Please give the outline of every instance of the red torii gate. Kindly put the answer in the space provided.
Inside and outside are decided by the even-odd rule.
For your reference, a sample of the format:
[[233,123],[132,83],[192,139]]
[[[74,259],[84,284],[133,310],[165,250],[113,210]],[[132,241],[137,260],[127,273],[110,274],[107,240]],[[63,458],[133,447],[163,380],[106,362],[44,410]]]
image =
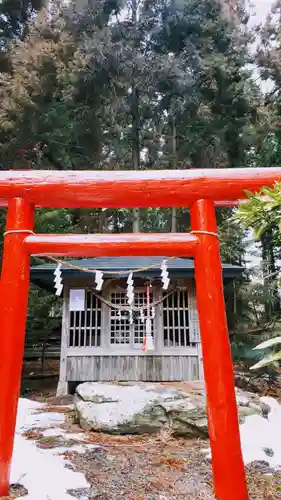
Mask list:
[[[208,405],[209,432],[211,445],[215,495],[220,500],[247,500],[248,496],[241,450],[231,355],[224,303],[222,275],[215,211],[215,206],[232,206],[245,196],[245,190],[256,192],[264,185],[271,187],[275,181],[281,181],[281,169],[217,169],[207,170],[94,172],[72,171],[65,172],[49,171],[0,171],[0,197],[3,201],[1,207],[8,201],[8,208],[1,279],[0,357],[0,496],[7,496],[20,385],[29,287],[30,255],[77,256],[140,255],[162,255],[195,257],[195,274],[203,356],[204,371]],[[34,211],[37,206],[51,208],[104,208],[190,207],[192,232],[188,234],[72,235],[33,234]]]

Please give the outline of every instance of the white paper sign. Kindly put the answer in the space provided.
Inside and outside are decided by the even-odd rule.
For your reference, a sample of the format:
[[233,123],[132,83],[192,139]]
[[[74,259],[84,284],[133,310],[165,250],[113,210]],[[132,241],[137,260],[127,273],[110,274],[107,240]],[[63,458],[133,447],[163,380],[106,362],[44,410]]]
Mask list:
[[85,289],[71,289],[70,291],[69,304],[69,310],[72,311],[84,311],[85,309]]

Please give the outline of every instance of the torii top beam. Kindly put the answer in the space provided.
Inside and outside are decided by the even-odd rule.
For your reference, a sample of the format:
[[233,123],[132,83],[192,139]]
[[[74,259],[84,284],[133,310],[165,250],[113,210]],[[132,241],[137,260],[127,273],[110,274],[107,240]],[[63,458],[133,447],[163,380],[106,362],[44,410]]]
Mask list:
[[188,207],[195,201],[203,198],[212,200],[222,207],[222,200],[227,205],[245,197],[245,190],[257,192],[264,186],[272,187],[276,181],[281,181],[281,168],[238,168],[236,169],[205,169],[142,171],[9,171],[0,171],[0,199],[7,200],[16,197],[24,198],[32,205],[49,208],[115,208],[124,207],[128,208],[165,207]]

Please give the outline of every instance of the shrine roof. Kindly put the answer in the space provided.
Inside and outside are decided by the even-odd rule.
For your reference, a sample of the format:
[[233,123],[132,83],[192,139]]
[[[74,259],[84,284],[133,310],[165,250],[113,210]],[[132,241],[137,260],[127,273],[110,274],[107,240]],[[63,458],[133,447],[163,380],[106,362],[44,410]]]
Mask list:
[[[109,278],[116,277],[115,271],[124,272],[124,277],[128,275],[129,270],[133,271],[141,268],[145,268],[156,265],[157,267],[139,272],[135,275],[141,278],[155,278],[160,275],[160,263],[168,257],[148,257],[140,256],[138,257],[113,257],[91,258],[73,260],[67,261],[72,265],[85,268],[92,270],[99,270],[106,273],[105,278]],[[31,281],[41,287],[49,290],[53,290],[53,274],[56,267],[56,263],[46,263],[44,264],[31,267]],[[176,258],[168,262],[168,268],[171,278],[183,278],[194,277],[194,263],[193,259],[183,258]],[[78,278],[88,278],[93,276],[92,273],[83,272],[63,265],[62,270],[63,278],[66,282]],[[243,272],[244,268],[237,265],[227,264],[223,264],[223,278],[232,280],[240,277]]]

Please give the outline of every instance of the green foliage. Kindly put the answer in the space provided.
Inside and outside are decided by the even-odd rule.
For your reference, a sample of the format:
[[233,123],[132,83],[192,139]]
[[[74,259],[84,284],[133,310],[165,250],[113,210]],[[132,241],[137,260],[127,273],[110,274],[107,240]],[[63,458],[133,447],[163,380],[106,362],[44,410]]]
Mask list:
[[2,0],[0,3],[0,72],[11,72],[11,67],[9,57],[9,45],[12,40],[19,39],[23,40],[28,32],[28,23],[34,16],[44,5],[44,0]]
[[[271,248],[271,254],[274,260],[279,257],[281,245],[281,183],[276,182],[273,188],[263,187],[259,193],[245,193],[249,196],[247,202],[240,205],[234,218],[245,228],[253,231],[255,238],[264,244],[269,240]],[[270,320],[277,325],[276,330],[270,332],[275,336],[279,333],[280,327],[280,300],[278,292],[279,285],[278,281],[278,266],[274,265],[273,268],[268,269],[265,261],[262,276],[262,281],[255,286],[255,295],[250,302],[254,305],[258,300],[259,308],[256,307],[256,313],[257,321],[262,325],[262,319]],[[281,355],[275,352],[266,356],[253,366],[252,369],[256,369],[261,368],[278,361]],[[268,341],[260,345],[256,349],[268,347],[276,342],[275,338],[271,340],[263,339]]]
[[236,18],[236,25],[226,18],[220,3],[209,0],[202,2],[187,0],[182,2],[146,2],[147,10],[150,14],[150,19],[154,15],[155,28],[152,37],[152,45],[155,50],[169,57],[177,66],[177,72],[182,78],[160,81],[159,91],[163,93],[162,105],[176,117],[178,141],[178,158],[182,165],[191,167],[232,166],[245,162],[245,141],[249,137],[244,132],[256,115],[254,106],[258,96],[255,88],[245,70],[248,54],[245,49],[247,41],[242,19]]
[[29,33],[24,43],[13,42],[10,52],[12,75],[4,79],[1,90],[2,112],[0,118],[0,161],[12,167],[63,168],[129,168],[136,161],[137,168],[227,166],[239,165],[245,158],[245,128],[255,121],[256,90],[244,68],[248,56],[245,47],[245,36],[242,41],[236,32],[242,30],[239,23],[235,26],[225,18],[224,12],[216,0],[174,2],[165,0],[157,2],[137,2],[137,13],[135,17],[132,5],[128,2],[127,15],[117,16],[122,3],[99,0],[93,9],[77,11],[76,7],[64,8],[51,18],[43,11],[29,27]]
[[[278,362],[281,358],[281,351],[277,351],[279,352],[274,352],[266,355],[266,356],[253,366],[251,368],[252,370],[256,370],[267,366],[273,364],[278,366]],[[255,350],[263,350],[281,343],[281,337],[276,337],[274,338],[266,341],[262,343],[255,347]]]
[[275,246],[281,246],[281,183],[276,182],[273,188],[263,187],[259,193],[255,194],[246,192],[248,198],[247,202],[240,205],[234,218],[239,221],[246,229],[251,228],[253,231],[256,239],[260,240],[264,234],[271,230],[272,234],[273,240]]
[[[33,339],[37,334],[39,335],[46,334],[50,334],[61,327],[61,314],[62,300],[59,298],[33,285],[31,285],[29,297],[29,310],[27,318],[27,335],[31,335]],[[51,317],[51,312],[53,312],[53,317]]]
[[24,35],[26,26],[30,18],[44,6],[44,0],[26,0],[22,1],[12,0],[2,0],[0,6],[0,32],[2,40],[6,40],[11,39],[15,37],[20,37],[20,38]]

